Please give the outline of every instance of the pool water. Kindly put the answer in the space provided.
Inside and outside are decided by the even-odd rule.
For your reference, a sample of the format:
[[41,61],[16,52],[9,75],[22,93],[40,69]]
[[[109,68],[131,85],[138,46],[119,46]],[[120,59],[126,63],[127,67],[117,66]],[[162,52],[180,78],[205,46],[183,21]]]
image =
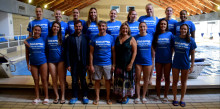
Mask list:
[[[21,60],[23,61],[20,61],[16,63],[15,62],[16,70],[15,72],[12,72],[13,75],[31,75],[31,73],[28,69],[27,67],[26,60]],[[71,74],[68,70],[67,72],[67,76],[70,76]]]
[[[215,43],[207,42],[203,42],[201,43],[197,43],[196,53],[195,54],[195,58],[206,58],[205,63],[208,63],[212,65],[210,66],[206,66],[202,71],[200,74],[201,75],[220,75],[220,63],[219,59],[220,55],[220,45]],[[16,71],[11,73],[14,75],[31,75],[31,73],[27,68],[26,62],[27,61],[23,60],[22,61],[15,63],[16,67]],[[71,75],[69,71],[67,73],[68,77],[69,76]],[[155,74],[154,75],[155,77]]]

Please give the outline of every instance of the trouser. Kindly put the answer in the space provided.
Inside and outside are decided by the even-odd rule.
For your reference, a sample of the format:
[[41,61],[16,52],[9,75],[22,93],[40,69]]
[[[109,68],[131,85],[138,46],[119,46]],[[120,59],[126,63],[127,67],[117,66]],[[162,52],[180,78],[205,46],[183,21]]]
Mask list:
[[[83,96],[87,96],[88,94],[88,87],[86,81],[86,69],[82,63],[83,62],[78,62],[74,70],[72,69],[71,73],[72,79],[72,90],[73,96],[74,98],[78,98],[78,94],[79,86],[78,82],[79,78],[80,78],[82,93],[83,91]],[[73,68],[72,66],[71,68]]]

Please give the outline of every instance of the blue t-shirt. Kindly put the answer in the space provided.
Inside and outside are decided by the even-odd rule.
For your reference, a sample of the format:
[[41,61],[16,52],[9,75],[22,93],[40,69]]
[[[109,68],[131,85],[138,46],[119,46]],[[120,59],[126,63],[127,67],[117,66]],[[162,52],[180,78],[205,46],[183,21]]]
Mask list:
[[116,21],[114,22],[108,21],[107,24],[107,31],[106,31],[108,34],[113,36],[114,38],[115,41],[118,36],[120,31],[121,22],[120,21]]
[[180,36],[175,36],[174,41],[174,49],[175,53],[174,56],[173,63],[172,67],[174,68],[181,69],[189,69],[190,67],[190,59],[189,61],[190,52],[196,48],[197,48],[197,46],[194,39],[191,36],[190,39],[190,43],[187,43],[185,39],[178,37]]
[[36,19],[30,22],[29,22],[28,26],[27,31],[32,32],[33,27],[37,25],[41,26],[42,29],[41,34],[41,38],[42,36],[45,42],[49,32],[49,27],[50,21],[47,19],[42,18],[44,19],[40,20],[36,20]]
[[114,45],[114,37],[108,34],[104,35],[106,36],[101,36],[97,35],[92,38],[90,42],[90,46],[91,44],[94,48],[93,60],[93,64],[96,65],[102,66],[111,65],[112,63],[111,56],[112,58],[112,49],[111,49]]
[[[166,21],[168,22],[168,29],[171,33],[172,32],[173,35],[175,31],[175,27],[174,29],[176,22],[177,24],[177,20],[171,19]],[[161,18],[164,19],[166,18]],[[160,20],[161,20],[161,19],[160,18]]]
[[[56,35],[54,36],[48,36],[46,43],[48,51],[48,60],[47,58],[48,63],[57,63],[63,61],[63,48],[62,46],[58,44],[58,36]],[[65,39],[65,36],[63,36],[62,41],[63,43]]]
[[135,36],[139,34],[139,23],[141,23],[136,21],[132,23],[131,22],[127,22],[130,28],[131,32],[131,36]]
[[[65,36],[66,33],[68,28],[67,29],[68,26],[66,25],[68,24],[62,21],[60,22],[61,26],[61,30],[62,36]],[[50,27],[49,25],[50,29],[52,29],[52,25],[54,21],[52,22],[50,22]]]
[[155,30],[156,30],[156,26],[158,22],[158,17],[147,16],[145,15],[146,16],[142,16],[137,20],[140,22],[145,22],[147,25],[147,33],[154,34]]
[[[72,20],[73,21],[69,21],[67,25],[68,25],[68,30],[67,28],[68,31],[69,36],[70,35],[74,33],[75,32],[74,25],[74,21]],[[85,20],[79,20],[82,22],[83,30],[82,29],[83,33],[85,28],[86,23]]]
[[30,46],[28,49],[29,49],[29,55],[30,65],[41,65],[47,62],[45,51],[45,42],[43,38],[41,37],[37,39],[35,39],[31,37],[32,38],[27,39],[27,41]]
[[136,39],[137,43],[137,53],[135,63],[141,65],[149,66],[153,64],[152,63],[151,48],[153,39],[153,36],[150,34],[145,35],[147,36],[143,36],[137,35],[133,37]]
[[175,31],[175,35],[178,36],[180,35],[180,26],[183,24],[187,24],[189,27],[189,33],[195,31],[196,29],[194,23],[191,21],[186,21],[182,22],[177,22],[174,27]]
[[155,51],[155,62],[160,63],[172,63],[172,49],[174,37],[172,33],[170,32],[167,32],[160,34],[158,37],[157,45]]
[[91,22],[88,28],[86,25],[86,35],[89,40],[93,39],[91,38],[95,36],[99,33],[98,26],[96,24],[96,22]]

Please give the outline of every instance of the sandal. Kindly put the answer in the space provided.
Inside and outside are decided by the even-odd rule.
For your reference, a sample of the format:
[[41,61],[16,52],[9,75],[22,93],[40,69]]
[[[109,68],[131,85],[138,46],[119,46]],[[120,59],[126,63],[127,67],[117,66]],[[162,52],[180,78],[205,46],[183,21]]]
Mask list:
[[94,100],[93,103],[94,105],[98,105],[99,104],[99,100]]
[[140,98],[136,98],[134,101],[135,105],[136,104],[140,103]]
[[165,98],[163,98],[162,103],[165,103],[169,101],[167,97]]
[[158,96],[157,95],[154,99],[155,101],[160,100],[160,97]]
[[182,101],[180,101],[180,105],[181,107],[185,107],[186,105],[186,103]]
[[39,102],[43,102],[39,99],[34,99],[32,103],[34,104],[38,104]]
[[178,106],[179,105],[178,101],[174,101],[172,102],[173,106]]
[[142,101],[143,104],[146,104],[147,103],[147,99],[145,98],[143,98]]
[[109,99],[110,100],[106,100],[106,102],[108,105],[112,105],[112,101]]
[[49,99],[43,99],[45,100],[41,103],[45,105],[49,104]]
[[127,98],[122,100],[122,104],[127,104],[129,102],[129,98],[127,96]]
[[62,100],[61,99],[60,104],[65,104],[66,100],[64,100],[66,99]]
[[58,104],[59,103],[59,99],[54,99],[53,104]]

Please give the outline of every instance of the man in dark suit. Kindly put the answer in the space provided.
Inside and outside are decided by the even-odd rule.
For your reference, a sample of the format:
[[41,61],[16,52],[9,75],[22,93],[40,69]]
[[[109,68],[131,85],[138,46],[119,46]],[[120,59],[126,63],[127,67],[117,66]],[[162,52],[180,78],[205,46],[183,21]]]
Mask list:
[[88,61],[88,56],[89,58],[88,52],[89,48],[88,47],[88,42],[85,35],[82,33],[83,25],[82,27],[82,22],[78,20],[74,22],[74,26],[75,32],[67,38],[66,55],[66,64],[68,71],[72,72],[71,73],[72,79],[72,88],[73,98],[69,100],[71,101],[68,103],[73,104],[75,104],[78,100],[78,93],[79,87],[78,82],[78,78],[80,78],[81,86],[83,94],[83,100],[82,100],[84,104],[88,104],[89,101],[87,97],[88,89],[86,81],[86,73]]

